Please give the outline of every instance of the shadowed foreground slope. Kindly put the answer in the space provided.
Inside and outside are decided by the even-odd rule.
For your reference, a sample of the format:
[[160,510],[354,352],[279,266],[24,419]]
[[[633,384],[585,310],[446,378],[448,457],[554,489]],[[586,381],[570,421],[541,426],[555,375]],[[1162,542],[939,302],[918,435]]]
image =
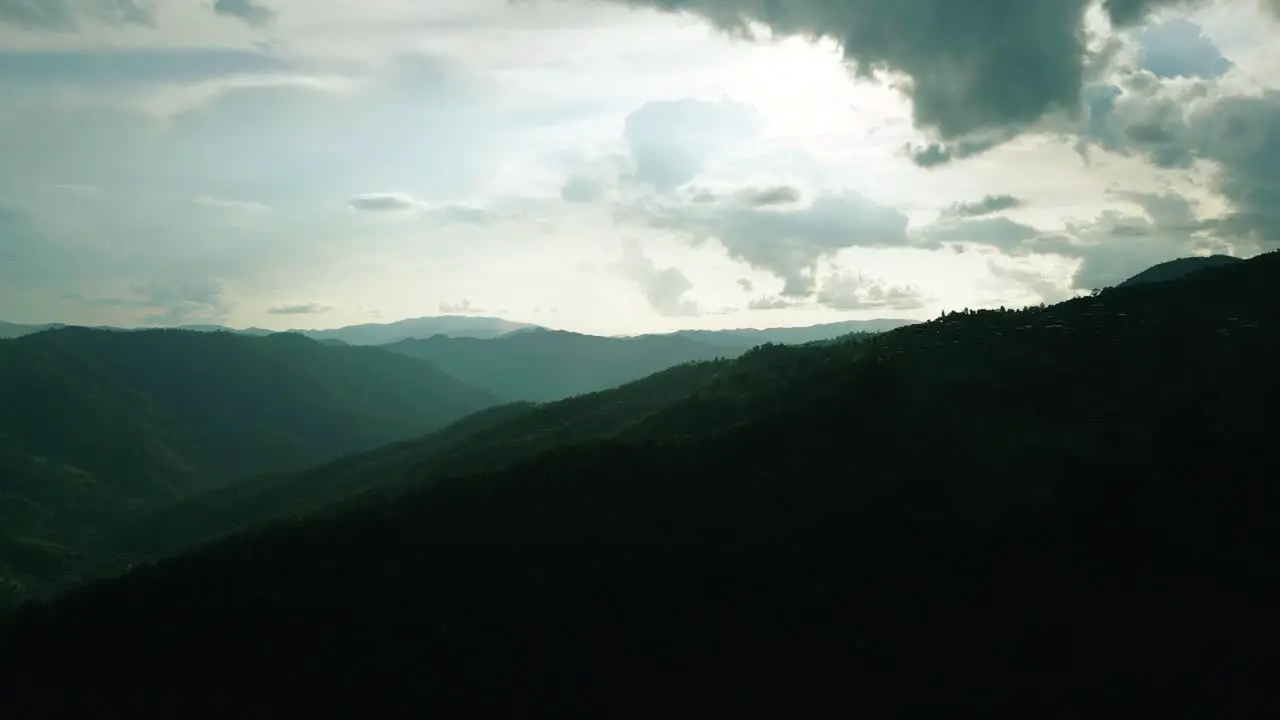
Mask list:
[[[893,332],[859,346],[795,349],[773,383],[787,391],[724,433],[708,438],[600,441],[565,447],[504,471],[436,483],[374,505],[238,537],[24,612],[3,630],[3,689],[18,710],[130,706],[217,683],[216,699],[258,692],[283,703],[353,711],[403,704],[417,713],[447,707],[472,713],[494,708],[535,712],[657,707],[717,711],[777,698],[793,713],[823,699],[839,710],[917,712],[975,708],[1040,716],[1139,701],[1145,711],[1218,716],[1265,697],[1258,662],[1271,656],[1269,581],[1274,581],[1276,487],[1269,421],[1280,393],[1274,369],[1280,357],[1280,254],[1025,312],[962,313]],[[133,678],[166,678],[136,686],[103,681],[124,652]],[[173,666],[199,681],[170,681]],[[41,690],[75,686],[77,696]]]

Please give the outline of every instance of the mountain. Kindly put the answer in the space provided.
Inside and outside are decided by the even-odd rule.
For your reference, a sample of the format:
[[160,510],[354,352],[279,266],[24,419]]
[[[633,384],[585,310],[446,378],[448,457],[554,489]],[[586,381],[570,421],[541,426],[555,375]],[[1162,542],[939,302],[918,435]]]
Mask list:
[[[273,335],[274,331],[254,327],[242,329],[237,329],[219,325],[197,324],[195,325],[184,325],[176,326],[172,329],[193,331],[194,332],[228,332],[236,334],[258,336]],[[142,328],[145,329],[156,329],[154,328]]]
[[[83,548],[86,533],[137,512],[258,473],[302,468],[342,455],[428,432],[498,401],[491,394],[458,381],[426,363],[375,348],[328,347],[297,335],[279,334],[266,337],[167,330],[123,332],[64,327],[0,343],[0,470],[4,531],[10,542],[53,544],[65,548]],[[34,576],[5,562],[0,552],[0,577],[20,577],[36,586],[54,577]]]
[[1179,279],[1202,270],[1244,262],[1239,258],[1223,255],[1211,255],[1181,258],[1155,265],[1122,282],[1118,287],[1126,287],[1144,283],[1163,282]]
[[752,357],[735,365],[726,360],[687,363],[607,391],[582,395],[547,404],[514,403],[480,411],[430,435],[336,460],[317,468],[250,479],[190,498],[119,526],[96,539],[130,562],[153,560],[276,518],[302,514],[362,496],[373,496],[403,484],[420,484],[440,478],[500,469],[562,446],[611,437],[664,437],[672,435],[714,434],[734,424],[734,412],[722,412],[714,423],[705,412],[696,425],[665,420],[665,414],[697,395],[697,402],[769,386],[752,380],[765,380],[773,361],[764,349],[752,351]]
[[779,377],[818,371],[827,356],[784,346],[758,346],[736,360],[721,359],[685,363],[619,387],[544,404],[514,403],[482,411],[428,436],[341,459],[315,469],[254,478],[190,498],[119,526],[98,540],[131,561],[153,560],[276,518],[313,511],[361,496],[373,496],[397,486],[417,485],[448,477],[498,470],[566,445],[612,438],[636,440],[700,438],[723,433],[758,413],[796,401]]
[[855,333],[872,333],[883,332],[913,324],[918,321],[895,319],[876,319],[861,321],[844,321],[811,326],[761,329],[749,328],[716,331],[704,330],[686,330],[675,333],[706,343],[731,346],[756,345],[764,343],[797,344],[829,340]]
[[[1270,417],[1280,396],[1279,252],[1167,282],[1136,285],[1047,307],[955,313],[858,342],[806,347],[764,347],[735,361],[710,364],[711,374],[608,437],[566,442],[500,469],[440,473],[430,466],[351,463],[372,484],[403,471],[400,490],[248,532],[16,613],[0,630],[0,690],[15,716],[63,716],[92,708],[184,708],[209,681],[201,663],[218,657],[218,699],[315,705],[331,713],[366,711],[374,701],[442,711],[610,715],[671,706],[725,712],[814,705],[918,715],[966,710],[1022,716],[1077,715],[1105,704],[1198,715],[1270,700],[1270,687],[1258,672],[1274,654],[1271,622],[1280,488],[1265,468],[1273,466]],[[165,677],[165,683],[121,683],[103,674],[127,650],[131,677]],[[589,426],[603,392],[562,420]],[[87,692],[49,693],[50,686],[80,687]]]
[[292,331],[317,340],[339,340],[350,345],[383,345],[413,338],[427,338],[438,335],[444,335],[452,337],[494,338],[519,329],[537,327],[530,324],[489,317],[471,316],[442,316],[407,319],[383,324],[364,324],[324,330],[296,330]]
[[41,325],[28,325],[9,323],[0,321],[0,340],[17,338],[27,335],[62,326],[49,324]]
[[260,336],[271,335],[274,331],[257,328],[237,329],[219,325],[200,324],[196,325],[183,325],[170,328],[149,327],[135,328],[126,328],[111,326],[77,326],[60,323],[33,325],[25,325],[0,322],[0,339],[12,339],[52,329],[60,329],[70,327],[88,327],[93,330],[123,332],[135,332],[162,329],[173,329],[197,332],[223,332],[248,335]]
[[749,340],[738,346],[700,342],[680,334],[614,338],[543,329],[527,329],[492,339],[436,336],[424,339],[407,340],[383,346],[390,351],[426,360],[450,375],[512,401],[553,401],[576,395],[608,389],[687,362],[740,355],[755,344]]

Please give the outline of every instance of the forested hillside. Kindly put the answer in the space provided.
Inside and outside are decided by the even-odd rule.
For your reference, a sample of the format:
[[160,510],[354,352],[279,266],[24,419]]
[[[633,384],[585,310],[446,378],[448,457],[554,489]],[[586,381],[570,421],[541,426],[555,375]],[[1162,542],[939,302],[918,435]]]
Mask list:
[[[96,687],[124,647],[137,678],[219,657],[219,696],[286,699],[336,712],[366,711],[374,699],[429,710],[617,713],[679,696],[685,708],[729,712],[776,699],[793,713],[810,705],[921,714],[973,710],[1037,716],[1117,704],[1195,715],[1257,700],[1239,669],[1273,654],[1268,628],[1278,538],[1270,427],[1280,390],[1275,368],[1280,358],[1280,253],[1246,262],[1022,311],[961,312],[859,343],[759,350],[720,367],[694,390],[607,439],[575,440],[497,471],[447,473],[410,462],[405,489],[349,508],[244,534],[22,612],[2,629],[4,692],[18,712],[87,709],[87,695],[42,693],[49,685]],[[109,685],[90,702],[118,709],[191,695],[201,681]],[[375,462],[365,468],[375,486],[388,468]],[[534,415],[518,409],[490,429]]]
[[[558,447],[614,436],[665,435],[679,428],[644,423],[652,415],[682,402],[728,369],[728,360],[684,364],[618,388],[541,405],[514,403],[479,412],[428,436],[344,458],[312,470],[254,478],[211,492],[202,494],[127,523],[100,537],[99,541],[130,560],[153,559],[276,517],[297,515],[361,496],[445,477],[500,469]],[[702,432],[721,432],[725,427],[705,425]]]
[[385,346],[390,351],[426,360],[448,373],[478,387],[482,387],[507,400],[545,402],[603,390],[636,380],[673,366],[689,362],[738,356],[756,343],[747,341],[740,345],[712,345],[676,334],[615,338],[541,329],[529,329],[490,339],[437,336],[425,339],[411,339]]
[[0,491],[4,544],[0,549],[0,575],[11,589],[15,583],[37,587],[62,573],[34,572],[31,558],[40,554],[43,569],[71,565],[86,545],[77,538],[141,511],[266,471],[299,469],[346,454],[434,430],[464,415],[498,402],[492,395],[458,381],[426,363],[373,348],[331,348],[299,336],[284,334],[262,337],[170,330],[131,332],[63,328],[0,342]]

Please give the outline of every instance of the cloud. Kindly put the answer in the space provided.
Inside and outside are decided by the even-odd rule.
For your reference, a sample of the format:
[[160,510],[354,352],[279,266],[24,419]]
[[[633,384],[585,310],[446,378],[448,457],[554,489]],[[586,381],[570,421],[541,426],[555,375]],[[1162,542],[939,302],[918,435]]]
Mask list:
[[106,24],[117,25],[133,24],[148,26],[155,24],[155,4],[150,0],[0,0],[0,24],[7,24],[27,29],[50,31],[69,31],[77,29],[84,19]]
[[1122,154],[1144,156],[1162,168],[1189,168],[1197,161],[1207,161],[1217,168],[1211,185],[1231,207],[1224,217],[1208,221],[1208,226],[1221,235],[1238,237],[1262,244],[1280,244],[1280,90],[1268,90],[1249,95],[1216,97],[1213,87],[1203,82],[1162,82],[1148,71],[1135,73],[1121,86],[1112,86],[1089,121],[1081,142]]
[[1037,239],[1046,234],[1037,228],[1014,221],[1004,217],[980,217],[978,218],[946,218],[922,229],[918,235],[932,245],[949,244],[978,244],[993,247],[1010,254],[1018,254],[1033,251],[1029,242]]
[[1211,114],[1207,112],[1194,119],[1196,134],[1200,141],[1199,155],[1218,164],[1219,172],[1213,184],[1231,206],[1230,214],[1215,222],[1218,229],[1229,234],[1244,236],[1261,243],[1280,244],[1280,91],[1270,91],[1260,96],[1229,98],[1217,104]]
[[1017,130],[1006,129],[998,131],[989,131],[984,137],[966,138],[945,142],[936,142],[923,145],[906,144],[903,149],[906,156],[919,167],[928,168],[940,167],[949,163],[983,153],[1013,138],[1018,134]]
[[369,193],[356,196],[347,201],[350,208],[361,212],[390,213],[422,212],[424,216],[446,222],[485,225],[493,221],[494,217],[487,209],[459,204],[434,205],[404,193]]
[[234,307],[225,296],[221,281],[161,282],[133,285],[131,297],[115,297],[85,298],[73,293],[63,297],[93,307],[131,308],[141,311],[141,322],[148,325],[173,326],[192,324],[220,324],[229,317]]
[[561,188],[561,198],[567,202],[574,203],[590,203],[599,200],[605,193],[606,184],[603,179],[581,175],[575,175],[567,180]]
[[1199,25],[1180,18],[1176,18],[1144,28],[1138,36],[1140,67],[1149,70],[1160,78],[1186,77],[1191,78],[1218,78],[1233,67],[1233,63],[1225,57]]
[[1070,243],[1056,242],[1058,254],[1079,258],[1081,262],[1072,279],[1072,286],[1081,290],[1113,286],[1155,264],[1179,257],[1196,254],[1202,237],[1200,226],[1189,203],[1175,194],[1147,195],[1133,193],[1131,199],[1144,207],[1144,215],[1137,215],[1111,210],[1105,211],[1093,221],[1069,224]]
[[749,293],[754,291],[754,284],[749,279],[743,278],[737,279],[737,283],[741,289],[745,292]]
[[626,118],[624,136],[636,165],[632,179],[662,192],[670,191],[694,179],[701,171],[708,160],[723,152],[733,149],[754,139],[761,127],[761,120],[753,108],[731,101],[714,102],[687,98],[678,100],[648,102],[633,112]]
[[146,323],[160,325],[175,325],[197,323],[222,323],[231,314],[232,305],[226,297],[221,283],[216,281],[201,282],[155,283],[136,286],[135,291],[142,296],[143,306],[154,311],[141,318]]
[[643,252],[638,242],[632,237],[623,242],[623,256],[616,268],[639,287],[651,307],[662,317],[678,317],[696,315],[700,313],[697,303],[685,297],[694,285],[679,269],[673,267],[659,268]]
[[255,212],[264,212],[269,210],[268,206],[257,202],[227,199],[208,196],[196,196],[192,201],[197,204],[206,207],[225,210]]
[[404,193],[367,193],[351,198],[348,202],[349,206],[357,211],[378,212],[400,212],[425,209],[428,205]]
[[440,302],[438,306],[438,311],[443,314],[450,315],[461,315],[483,313],[488,312],[483,308],[477,307],[468,299],[465,298],[456,302]]
[[991,260],[988,264],[988,269],[992,276],[1001,280],[1006,280],[1018,286],[1024,287],[1037,296],[1045,303],[1057,303],[1071,298],[1077,294],[1073,291],[1033,270],[1008,265]]
[[[743,36],[754,36],[753,23],[764,24],[774,36],[828,37],[839,42],[845,56],[862,76],[883,72],[902,78],[896,85],[911,98],[916,126],[936,132],[944,141],[1028,127],[1050,112],[1075,110],[1085,75],[1086,49],[1084,21],[1087,0],[913,0],[789,0],[785,3],[756,0],[614,0],[623,4],[699,14],[721,29]],[[1155,7],[1184,4],[1179,0],[1105,0],[1103,6],[1115,26],[1134,25]]]
[[748,190],[743,197],[743,203],[755,207],[766,207],[798,203],[801,199],[801,192],[793,186],[780,185],[772,187]]
[[787,297],[807,297],[815,291],[814,272],[819,261],[849,247],[900,247],[908,244],[907,230],[908,218],[898,210],[880,205],[860,194],[848,192],[843,194],[819,196],[806,205],[785,209],[758,206],[749,202],[750,194],[731,193],[709,199],[697,192],[691,200],[659,201],[639,204],[624,211],[622,217],[639,221],[655,228],[674,231],[696,242],[712,239],[719,241],[732,257],[774,274],[786,282],[782,294]]
[[[1198,218],[1193,204],[1183,196],[1171,192],[1157,193],[1118,191],[1111,196],[1142,211],[1140,215],[1126,210],[1108,209],[1087,221],[1068,221],[1064,231],[1048,232],[1000,217],[944,221],[924,229],[921,233],[934,242],[985,245],[1013,257],[1041,254],[1055,255],[1079,261],[1071,282],[1072,287],[1083,290],[1112,286],[1157,263],[1206,251],[1220,252],[1228,249],[1214,243],[1208,232],[1206,223]],[[1036,291],[1047,299],[1054,297],[1044,287]]]
[[142,103],[142,108],[156,120],[172,120],[202,108],[230,95],[240,94],[252,97],[255,92],[261,96],[269,94],[273,91],[339,94],[352,92],[356,87],[356,83],[348,78],[340,76],[321,76],[270,72],[251,75],[230,75],[208,79],[197,83],[175,83],[155,88]]
[[332,307],[324,304],[311,302],[298,304],[275,306],[268,309],[267,313],[273,315],[310,315],[327,313],[333,309]]
[[273,23],[277,16],[277,11],[271,7],[257,0],[215,0],[213,10],[216,14],[226,16],[238,18],[250,26],[259,27],[264,27]]
[[1006,194],[986,195],[981,200],[973,202],[957,202],[943,212],[944,216],[966,218],[979,217],[1025,206],[1025,201],[1020,198]]
[[761,187],[742,187],[725,190],[706,187],[688,187],[685,195],[693,204],[707,204],[729,202],[748,207],[763,208],[798,204],[804,197],[799,189],[790,185],[776,185]]
[[799,307],[808,304],[805,300],[774,295],[776,296],[766,296],[753,299],[748,303],[748,309],[753,310],[784,310]]
[[1189,107],[1206,101],[1214,91],[1210,82],[1199,79],[1189,81],[1163,82],[1147,69],[1127,74],[1119,84],[1087,86],[1084,93],[1088,106],[1088,113],[1081,128],[1069,130],[1078,134],[1078,147],[1083,155],[1089,146],[1097,146],[1117,153],[1144,155],[1161,168],[1188,167],[1195,160],[1196,150],[1186,118]]
[[449,204],[433,208],[429,211],[431,215],[446,222],[480,225],[487,225],[495,219],[489,211],[483,208],[456,204]]
[[898,310],[915,310],[924,307],[926,303],[924,295],[918,289],[908,286],[891,286],[881,281],[865,279],[860,275],[838,274],[827,278],[816,295],[818,303],[835,310],[847,311],[877,309]]

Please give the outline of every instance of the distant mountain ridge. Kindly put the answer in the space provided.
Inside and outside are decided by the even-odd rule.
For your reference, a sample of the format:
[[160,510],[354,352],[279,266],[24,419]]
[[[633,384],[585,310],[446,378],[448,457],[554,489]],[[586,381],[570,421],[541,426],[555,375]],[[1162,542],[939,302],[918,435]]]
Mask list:
[[[437,316],[406,319],[388,323],[369,323],[329,329],[292,329],[284,332],[296,333],[328,344],[365,345],[385,345],[411,339],[424,339],[440,336],[459,338],[493,339],[515,333],[551,329],[544,326],[492,317],[472,316]],[[875,319],[836,322],[807,326],[771,328],[747,328],[723,330],[681,330],[668,333],[647,333],[640,336],[661,336],[682,335],[701,342],[729,347],[741,347],[764,343],[800,344],[821,340],[828,340],[854,332],[882,332],[918,322],[904,319]],[[51,329],[65,328],[68,324],[19,324],[0,322],[0,339],[11,339]],[[200,332],[226,332],[243,335],[264,336],[278,332],[254,327],[241,329],[215,324],[191,324],[170,328]],[[126,328],[110,326],[87,326],[97,330],[128,331],[163,329],[158,327]],[[592,336],[597,337],[641,337],[637,336]]]
[[920,322],[913,319],[881,319],[844,321],[806,326],[770,328],[745,328],[722,330],[684,330],[673,333],[706,342],[738,345],[745,340],[750,344],[772,343],[781,344],[802,344],[810,342],[829,340],[853,333],[872,333],[885,332]]
[[487,339],[498,337],[517,330],[534,328],[539,326],[495,317],[449,315],[445,316],[411,318],[388,323],[370,323],[323,330],[292,330],[315,340],[339,340],[351,345],[384,345],[408,339],[426,338],[438,335]]
[[698,361],[737,357],[759,343],[743,336],[738,344],[705,342],[680,333],[631,337],[603,337],[548,329],[524,329],[500,337],[489,339],[438,336],[422,339],[409,339],[383,346],[390,351],[425,360],[449,374],[471,385],[483,388],[509,401],[545,402],[612,388],[685,363]]

